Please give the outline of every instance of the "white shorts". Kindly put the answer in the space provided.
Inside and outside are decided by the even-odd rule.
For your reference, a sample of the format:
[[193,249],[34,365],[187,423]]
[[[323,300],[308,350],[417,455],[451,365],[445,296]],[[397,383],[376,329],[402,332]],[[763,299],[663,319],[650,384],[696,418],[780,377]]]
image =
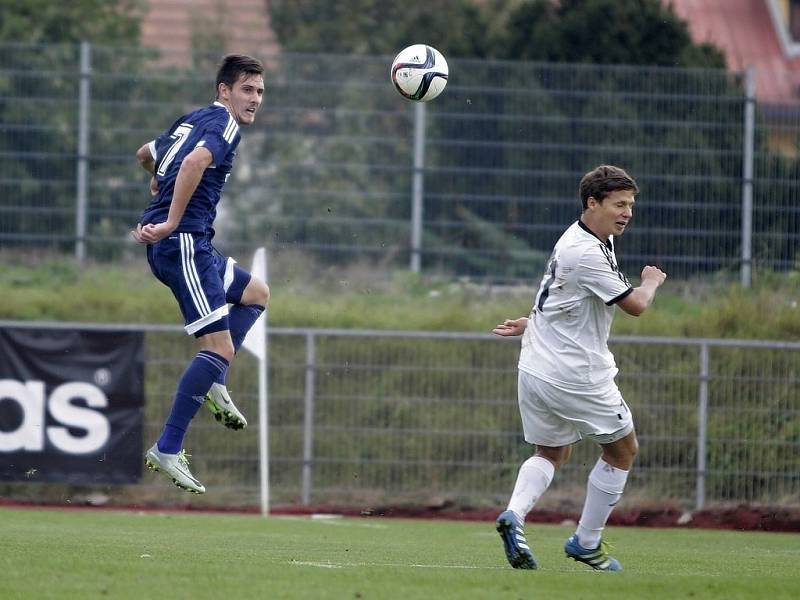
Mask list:
[[628,435],[634,428],[632,415],[613,380],[607,387],[598,390],[582,391],[568,390],[542,380],[520,369],[518,380],[518,399],[525,440],[532,444],[553,447],[567,446],[587,437],[601,444],[614,442]]

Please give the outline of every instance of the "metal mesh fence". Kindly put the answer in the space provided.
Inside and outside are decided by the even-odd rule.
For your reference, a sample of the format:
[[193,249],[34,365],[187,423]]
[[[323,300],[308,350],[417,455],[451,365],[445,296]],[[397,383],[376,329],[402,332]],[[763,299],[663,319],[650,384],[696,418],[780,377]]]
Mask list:
[[[626,167],[642,185],[633,226],[619,242],[622,267],[635,271],[645,262],[661,264],[674,278],[721,271],[791,269],[799,247],[797,145],[800,117],[797,107],[764,106],[748,93],[747,76],[719,71],[453,60],[447,91],[423,109],[396,94],[388,81],[389,56],[265,55],[267,92],[257,123],[246,131],[218,221],[220,244],[232,254],[266,244],[277,262],[288,252],[301,252],[324,264],[347,265],[358,261],[405,268],[417,257],[423,272],[507,280],[537,277],[557,236],[580,211],[576,190],[581,174],[601,163],[614,163]],[[123,242],[148,200],[146,176],[136,165],[132,153],[184,113],[212,100],[216,56],[196,54],[182,67],[161,51],[123,48],[4,44],[0,72],[0,153],[0,243],[29,253],[56,250],[108,261],[136,251]],[[419,220],[412,220],[414,155],[422,165]],[[422,139],[414,139],[415,122],[423,117]],[[412,229],[421,231],[419,247],[412,247]]]
[[[519,464],[531,454],[523,439],[516,401],[516,364],[519,345],[508,339],[476,334],[284,329],[272,329],[269,340],[269,426],[271,503],[350,506],[364,509],[390,505],[425,505],[500,506],[508,500]],[[711,340],[623,337],[611,339],[620,370],[618,383],[634,414],[641,447],[623,501],[628,506],[665,505],[689,508],[730,503],[800,505],[800,397],[797,393],[800,368],[800,344]],[[228,387],[251,423],[245,431],[224,430],[204,409],[193,421],[185,443],[192,456],[193,471],[209,490],[199,498],[174,489],[160,476],[145,472],[140,485],[102,489],[116,503],[132,504],[250,507],[259,506],[257,367],[255,359],[243,352],[230,370]],[[159,328],[147,331],[144,448],[157,438],[171,404],[176,382],[197,349],[179,329]],[[539,504],[540,508],[580,511],[587,476],[599,453],[596,445],[582,441]],[[74,498],[86,492],[36,484],[3,486],[5,496],[13,498]]]

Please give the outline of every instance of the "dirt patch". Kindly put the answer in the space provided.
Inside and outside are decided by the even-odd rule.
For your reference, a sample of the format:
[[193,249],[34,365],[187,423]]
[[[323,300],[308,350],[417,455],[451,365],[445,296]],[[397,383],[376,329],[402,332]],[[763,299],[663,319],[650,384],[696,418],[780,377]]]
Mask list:
[[[682,511],[675,508],[648,508],[621,510],[612,514],[609,524],[619,526],[656,527],[676,527],[737,530],[750,531],[800,532],[800,508],[772,507],[757,507],[742,505],[734,507],[722,507],[693,512]],[[272,512],[279,514],[299,515],[325,513],[350,516],[429,519],[443,519],[473,521],[493,521],[502,509],[489,509],[406,507],[374,507],[359,509],[348,507],[319,505],[311,507],[276,506]],[[577,513],[535,510],[526,517],[528,523],[576,523],[579,517]]]
[[693,527],[707,528],[732,529],[752,531],[756,530],[769,531],[800,532],[800,509],[778,508],[764,508],[744,506],[739,506],[734,508],[719,510],[704,510],[693,514],[691,523]]

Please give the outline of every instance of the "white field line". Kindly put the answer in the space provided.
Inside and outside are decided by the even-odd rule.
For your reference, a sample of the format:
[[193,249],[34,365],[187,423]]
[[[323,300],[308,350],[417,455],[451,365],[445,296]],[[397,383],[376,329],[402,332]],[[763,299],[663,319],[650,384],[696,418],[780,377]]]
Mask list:
[[[491,566],[432,564],[398,563],[382,562],[322,562],[289,560],[288,564],[295,566],[302,566],[332,569],[355,568],[375,567],[400,569],[404,568],[423,569],[447,569],[470,570],[502,570],[513,571],[510,567],[505,565],[499,566]],[[547,567],[543,569],[539,568],[539,572],[558,573],[567,573],[577,576],[595,576],[600,572],[588,568],[584,569],[578,569],[566,567]],[[691,575],[702,575],[708,577],[720,576],[720,573],[695,573]],[[642,574],[648,571],[637,571]]]
[[387,525],[375,523],[359,522],[348,521],[330,520],[319,520],[315,522],[327,525],[339,526],[352,527],[357,527],[375,529],[386,529]]
[[333,516],[311,515],[310,517],[304,516],[277,516],[272,518],[286,520],[293,520],[311,522],[318,524],[351,527],[356,527],[376,529],[387,529],[388,525],[379,523],[359,521],[355,519],[345,518],[341,518],[337,515]]
[[307,566],[332,569],[337,568],[387,567],[394,568],[419,568],[442,569],[481,570],[492,570],[507,569],[507,567],[501,566],[450,565],[428,564],[400,563],[380,563],[364,562],[342,563],[322,562],[302,561],[290,560],[289,564],[295,566]]
[[297,561],[293,560],[288,563],[294,566],[308,566],[322,568],[334,569],[343,568],[344,565],[333,564],[329,563],[306,561]]

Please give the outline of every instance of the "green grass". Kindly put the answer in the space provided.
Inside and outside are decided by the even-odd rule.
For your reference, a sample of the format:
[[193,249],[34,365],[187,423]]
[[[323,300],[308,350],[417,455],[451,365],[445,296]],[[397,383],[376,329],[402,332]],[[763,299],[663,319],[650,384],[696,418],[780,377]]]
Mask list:
[[693,598],[709,600],[800,598],[800,581],[795,571],[800,555],[797,535],[673,529],[612,528],[608,534],[626,571],[603,575],[565,558],[561,548],[570,528],[532,524],[527,529],[542,567],[537,571],[514,571],[507,564],[492,524],[382,519],[378,518],[314,520],[308,518],[136,513],[86,511],[0,509],[2,540],[0,597],[9,599],[176,598],[364,599],[507,598],[622,600]]
[[[270,283],[271,288],[270,321],[273,326],[352,328],[487,332],[501,319],[525,315],[530,309],[538,282],[532,280],[527,286],[501,288],[460,281],[445,281],[422,278],[406,271],[384,272],[371,265],[333,271],[294,257],[271,267]],[[0,275],[0,288],[5,292],[0,307],[0,319],[119,322],[124,323],[182,323],[181,316],[169,290],[151,276],[144,259],[132,263],[92,264],[80,269],[69,259],[38,260],[27,264],[18,257],[6,256]],[[669,280],[646,315],[636,319],[618,311],[613,334],[791,340],[800,339],[800,271],[781,274],[761,274],[752,289],[743,289],[729,278],[715,277],[689,282]]]

